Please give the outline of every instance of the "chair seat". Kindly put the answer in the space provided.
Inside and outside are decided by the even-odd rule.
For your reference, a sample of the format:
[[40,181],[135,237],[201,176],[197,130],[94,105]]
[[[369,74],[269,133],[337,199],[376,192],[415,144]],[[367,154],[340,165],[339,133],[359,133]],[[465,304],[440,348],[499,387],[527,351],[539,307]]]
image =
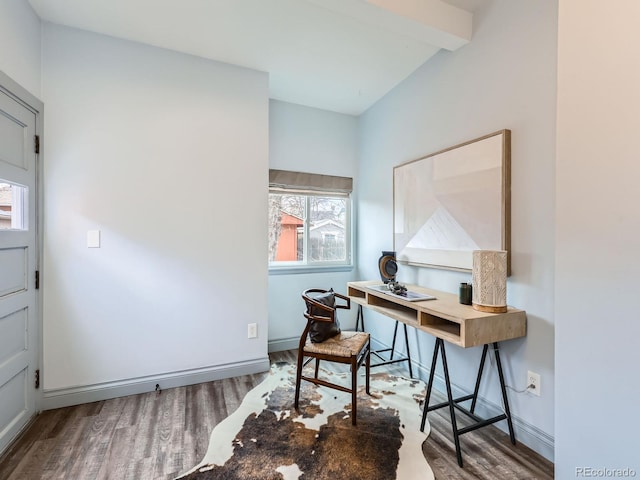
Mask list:
[[367,344],[369,340],[369,334],[363,332],[343,331],[340,334],[330,338],[321,343],[313,343],[308,338],[304,348],[304,352],[342,357],[347,358],[358,355]]

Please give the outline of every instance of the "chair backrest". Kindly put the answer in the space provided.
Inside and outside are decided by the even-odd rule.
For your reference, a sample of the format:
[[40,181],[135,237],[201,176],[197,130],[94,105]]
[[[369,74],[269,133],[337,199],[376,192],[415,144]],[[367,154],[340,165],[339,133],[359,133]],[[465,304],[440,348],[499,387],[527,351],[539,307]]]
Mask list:
[[[306,308],[304,315],[307,320],[307,325],[301,337],[300,344],[303,345],[308,335],[313,343],[320,343],[328,339],[341,333],[340,326],[336,312],[337,308],[350,308],[350,299],[331,290],[313,288],[306,290],[302,293],[302,297],[305,302]],[[337,304],[336,300],[343,300],[345,304]]]
[[304,315],[308,320],[322,321],[327,322],[335,322],[336,309],[335,302],[335,291],[313,288],[305,290],[302,294],[302,297],[305,302],[306,308]]

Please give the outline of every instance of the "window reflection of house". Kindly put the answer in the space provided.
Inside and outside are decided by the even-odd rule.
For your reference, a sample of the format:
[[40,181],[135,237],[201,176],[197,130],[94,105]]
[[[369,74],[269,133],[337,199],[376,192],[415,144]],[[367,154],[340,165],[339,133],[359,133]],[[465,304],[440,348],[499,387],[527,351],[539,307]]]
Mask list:
[[12,190],[10,185],[6,184],[0,184],[0,229],[11,229],[12,202]]
[[[298,251],[298,228],[304,226],[304,222],[302,219],[282,211],[281,222],[281,227],[276,254],[275,261],[296,261],[300,260]],[[301,250],[300,255],[302,255]]]
[[344,260],[346,252],[345,247],[345,229],[344,224],[329,219],[316,222],[310,227],[310,242],[311,256],[312,260]]

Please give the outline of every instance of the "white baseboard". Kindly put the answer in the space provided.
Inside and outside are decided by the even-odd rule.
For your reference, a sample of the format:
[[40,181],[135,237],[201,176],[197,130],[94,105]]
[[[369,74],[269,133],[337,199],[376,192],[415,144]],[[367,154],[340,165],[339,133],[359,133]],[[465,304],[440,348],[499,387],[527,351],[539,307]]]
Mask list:
[[[511,412],[512,422],[514,429],[516,440],[527,446],[550,461],[554,462],[554,437],[522,419]],[[490,418],[504,413],[502,407],[484,398],[479,396],[476,406],[476,414],[483,418]],[[414,375],[427,383],[430,371],[430,365],[429,367],[417,362],[412,357],[412,364],[414,371]],[[446,388],[444,378],[436,372],[433,388],[444,395],[446,395]],[[472,391],[468,391],[451,382],[452,394],[454,398],[472,394]],[[390,347],[372,338],[372,349],[384,349]],[[506,422],[496,422],[495,426],[501,430],[508,433]]]
[[268,345],[268,353],[290,350],[297,350],[299,345],[300,337],[293,337],[291,338],[280,339],[274,340],[269,340]]
[[47,410],[76,405],[154,391],[158,384],[161,390],[250,374],[265,372],[270,369],[270,362],[268,357],[253,360],[203,368],[148,376],[98,384],[76,387],[47,390],[43,391],[41,410]]

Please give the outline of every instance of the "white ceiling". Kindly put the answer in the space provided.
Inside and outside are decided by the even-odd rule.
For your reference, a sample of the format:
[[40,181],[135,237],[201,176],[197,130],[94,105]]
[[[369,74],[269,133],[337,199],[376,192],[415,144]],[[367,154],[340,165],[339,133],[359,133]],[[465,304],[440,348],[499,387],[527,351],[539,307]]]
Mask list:
[[484,0],[341,0],[28,0],[42,20],[259,70],[269,73],[271,98],[353,115],[359,115],[441,49],[454,50],[466,44],[471,39],[472,13]]

